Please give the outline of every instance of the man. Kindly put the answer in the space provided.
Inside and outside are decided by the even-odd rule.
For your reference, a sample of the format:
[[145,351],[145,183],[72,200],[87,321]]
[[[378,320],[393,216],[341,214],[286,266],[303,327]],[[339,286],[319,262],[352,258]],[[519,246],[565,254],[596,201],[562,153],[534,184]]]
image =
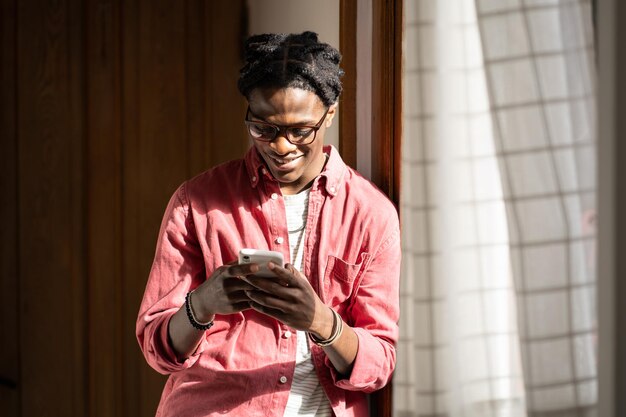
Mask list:
[[[366,394],[382,387],[389,381],[395,364],[395,345],[398,335],[398,288],[400,264],[400,236],[396,209],[378,189],[343,163],[335,148],[323,146],[324,134],[335,118],[341,86],[338,50],[318,41],[316,33],[308,32],[296,35],[272,34],[249,37],[246,46],[246,62],[240,73],[239,88],[249,103],[245,121],[253,145],[243,159],[222,164],[184,183],[170,200],[161,227],[155,257],[137,322],[137,337],[148,363],[158,371],[170,375],[156,415],[169,416],[207,416],[228,414],[234,416],[368,416]],[[253,275],[260,268],[257,264],[238,265],[234,263],[242,247],[283,252],[287,265],[268,264],[276,277],[266,278]]]

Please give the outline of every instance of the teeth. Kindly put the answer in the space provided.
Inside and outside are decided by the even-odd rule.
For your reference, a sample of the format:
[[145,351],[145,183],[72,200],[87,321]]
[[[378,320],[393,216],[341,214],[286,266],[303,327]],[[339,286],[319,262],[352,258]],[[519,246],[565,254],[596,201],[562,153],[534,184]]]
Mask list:
[[290,158],[282,159],[274,157],[272,157],[273,160],[280,164],[286,164],[291,162],[298,158]]

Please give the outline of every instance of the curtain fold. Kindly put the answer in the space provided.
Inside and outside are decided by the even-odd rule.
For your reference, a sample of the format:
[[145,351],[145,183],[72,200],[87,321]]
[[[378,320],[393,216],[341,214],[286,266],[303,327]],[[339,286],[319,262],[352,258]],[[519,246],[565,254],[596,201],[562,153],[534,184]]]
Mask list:
[[593,34],[590,2],[579,0],[406,0],[404,137],[402,155],[403,176],[401,197],[404,256],[403,260],[401,338],[398,349],[398,365],[394,381],[394,413],[398,416],[594,416],[597,401],[595,277],[595,126]]

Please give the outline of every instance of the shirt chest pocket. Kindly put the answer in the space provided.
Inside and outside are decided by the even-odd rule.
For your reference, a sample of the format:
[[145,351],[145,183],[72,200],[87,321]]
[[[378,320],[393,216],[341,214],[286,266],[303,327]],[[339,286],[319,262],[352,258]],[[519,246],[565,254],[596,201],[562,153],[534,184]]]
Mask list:
[[325,269],[323,282],[324,288],[324,300],[327,305],[334,307],[346,301],[356,290],[361,279],[360,278],[369,263],[370,257],[369,253],[361,253],[356,263],[349,263],[338,257],[331,255],[328,256],[327,264]]

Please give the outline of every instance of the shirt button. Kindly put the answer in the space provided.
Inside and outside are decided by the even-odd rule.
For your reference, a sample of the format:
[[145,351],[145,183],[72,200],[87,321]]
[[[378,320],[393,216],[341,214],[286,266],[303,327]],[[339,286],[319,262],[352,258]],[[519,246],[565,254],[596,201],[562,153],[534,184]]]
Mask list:
[[280,244],[284,243],[283,242],[283,238],[282,237],[278,237],[275,239],[275,243]]
[[287,382],[287,378],[286,376],[282,376],[279,378],[279,382],[282,384],[285,384]]
[[257,180],[256,176],[254,176],[250,179],[254,182]]
[[271,199],[275,200],[278,199],[278,194],[276,193],[272,193],[271,195]]
[[288,330],[284,332],[283,337],[286,339],[290,338],[292,334],[291,331]]
[[267,173],[267,170],[264,168],[262,168],[262,173],[265,174]]

